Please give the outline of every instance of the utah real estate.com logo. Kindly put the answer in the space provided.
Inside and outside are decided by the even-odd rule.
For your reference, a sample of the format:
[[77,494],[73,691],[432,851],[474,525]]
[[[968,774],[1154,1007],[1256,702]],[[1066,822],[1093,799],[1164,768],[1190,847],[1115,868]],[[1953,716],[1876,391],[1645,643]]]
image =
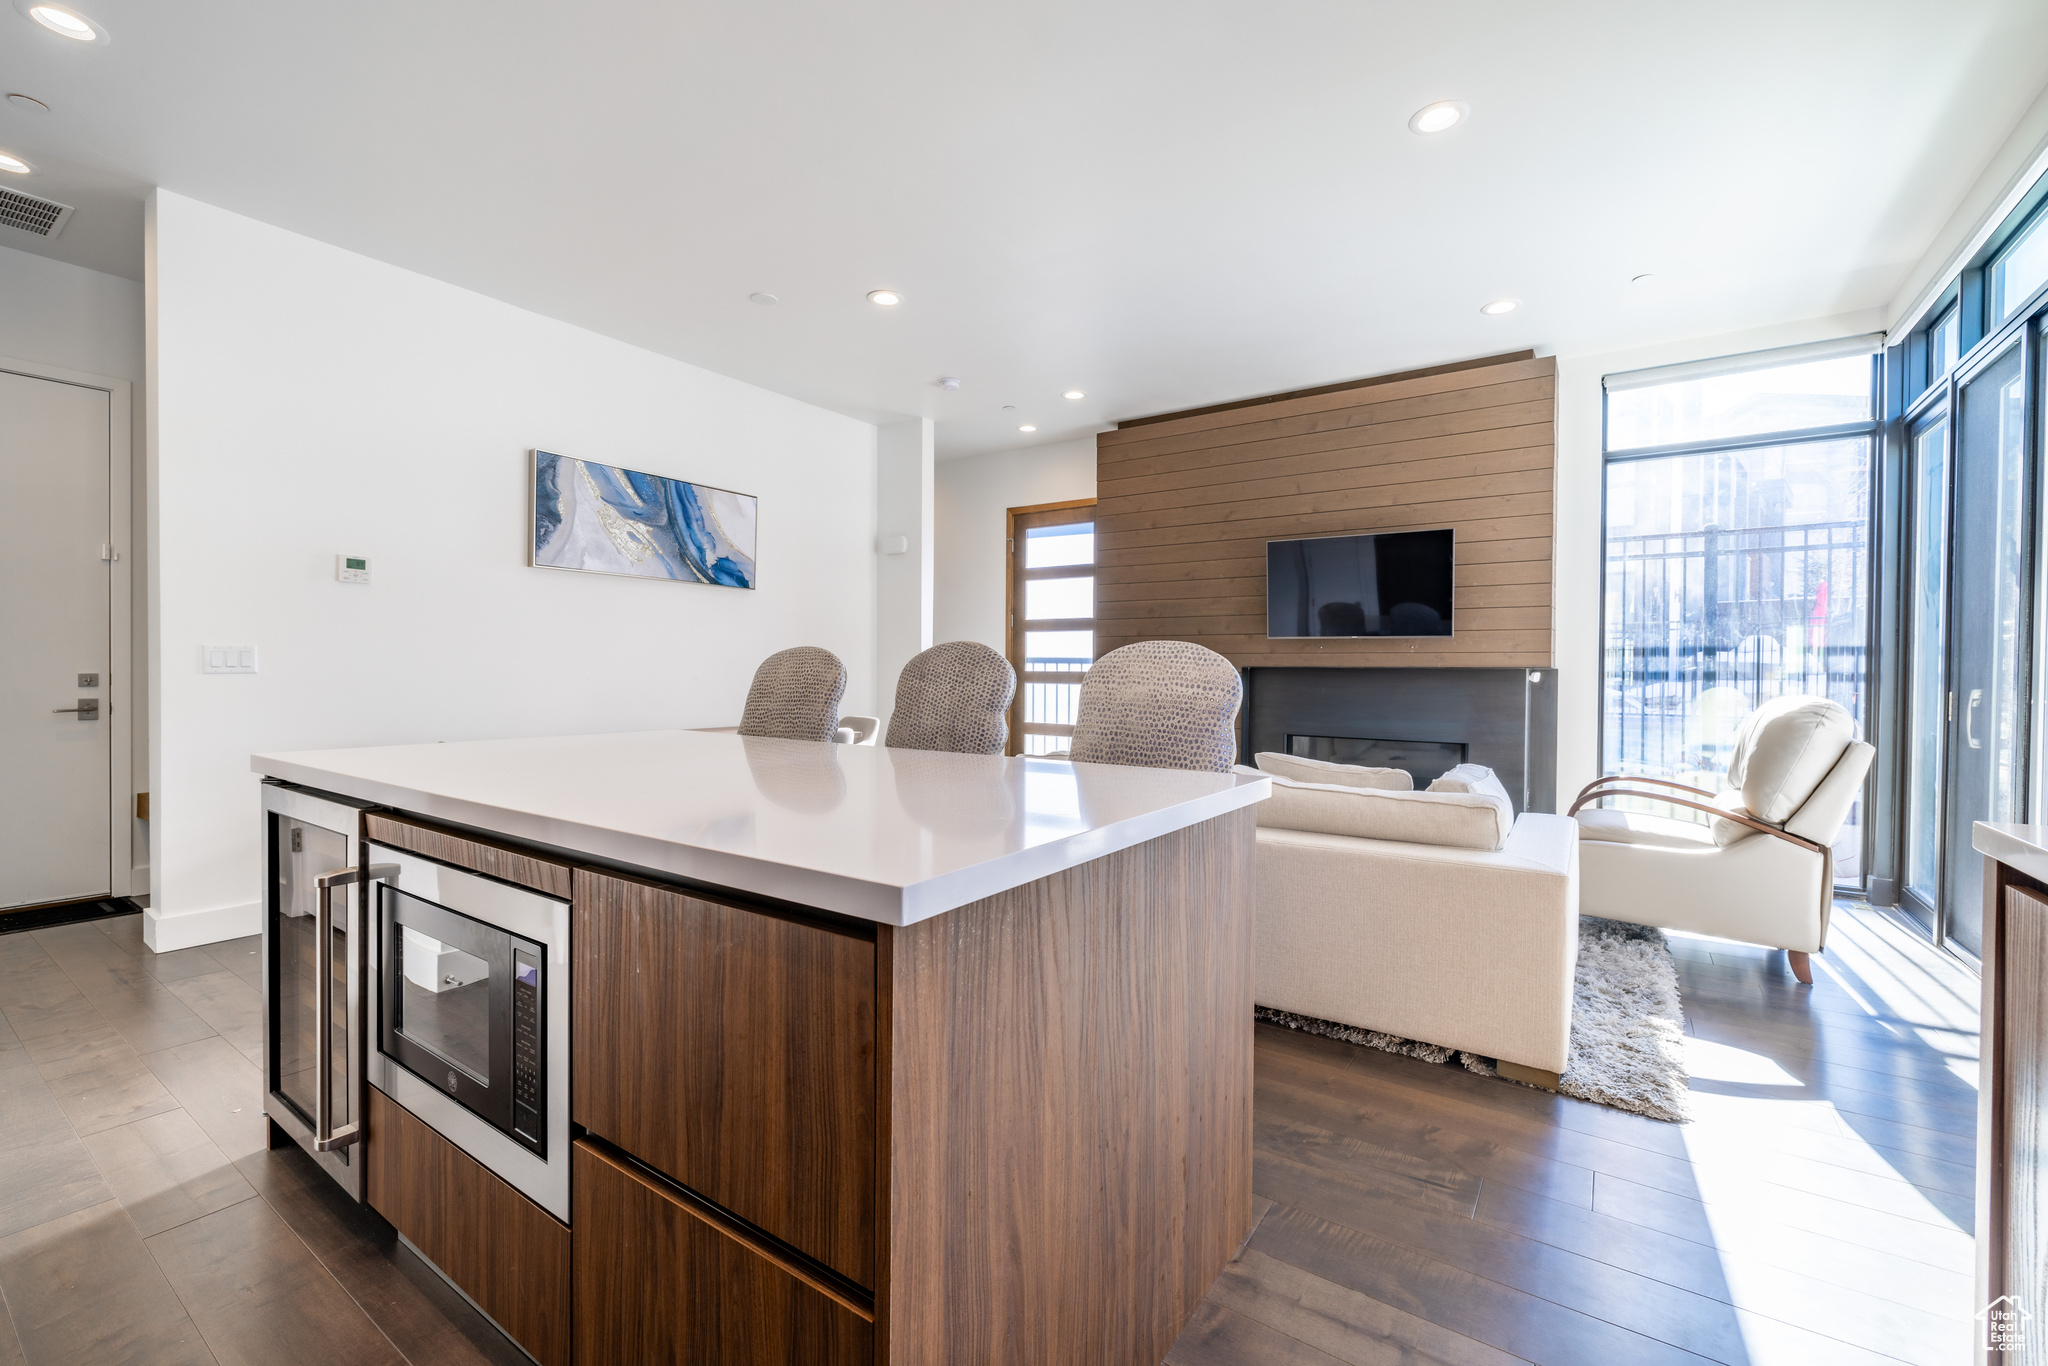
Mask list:
[[2011,1352],[2023,1349],[2025,1342],[2025,1326],[2032,1317],[2024,1308],[2019,1297],[2004,1294],[1978,1312],[1976,1317],[1984,1326],[1984,1347],[1991,1352]]

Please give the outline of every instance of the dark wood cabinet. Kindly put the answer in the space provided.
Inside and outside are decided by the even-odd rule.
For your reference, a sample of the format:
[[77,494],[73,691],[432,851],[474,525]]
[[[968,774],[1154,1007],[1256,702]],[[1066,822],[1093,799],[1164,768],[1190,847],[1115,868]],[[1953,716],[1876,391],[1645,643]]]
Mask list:
[[876,960],[873,933],[720,904],[649,884],[578,870],[572,924],[574,1061],[572,1111],[575,1121],[677,1182],[865,1287],[875,1286]]
[[1984,859],[1982,1051],[1977,1154],[1977,1301],[1989,1308],[1980,1316],[1978,1361],[2040,1362],[2048,1357],[2027,1306],[2048,1302],[2048,1237],[2041,1226],[2048,1211],[2048,875],[2039,858],[2028,858],[2024,870],[1995,856]]
[[369,1090],[365,1199],[544,1366],[567,1366],[570,1361],[570,1287],[571,1241],[569,1229],[384,1093],[371,1086]]
[[585,1140],[575,1143],[572,1169],[577,1362],[635,1366],[640,1363],[717,1363],[724,1366],[874,1366],[873,1316],[801,1274],[800,1268],[751,1246],[707,1209]]
[[365,817],[365,831],[368,839],[567,900],[572,892],[572,868],[516,848],[461,832],[450,831],[411,817],[379,812]]

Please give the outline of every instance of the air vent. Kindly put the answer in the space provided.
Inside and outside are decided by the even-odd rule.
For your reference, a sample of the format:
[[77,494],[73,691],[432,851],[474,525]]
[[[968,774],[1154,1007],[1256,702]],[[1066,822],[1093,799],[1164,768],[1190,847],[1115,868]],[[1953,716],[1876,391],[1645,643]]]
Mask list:
[[0,225],[25,231],[44,238],[54,238],[60,233],[73,211],[73,207],[0,187]]

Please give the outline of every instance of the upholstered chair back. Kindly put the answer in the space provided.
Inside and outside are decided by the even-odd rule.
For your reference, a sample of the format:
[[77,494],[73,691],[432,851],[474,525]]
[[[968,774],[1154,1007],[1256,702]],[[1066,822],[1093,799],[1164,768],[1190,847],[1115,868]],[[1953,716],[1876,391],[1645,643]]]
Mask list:
[[1856,739],[1855,720],[1841,704],[1823,698],[1798,696],[1775,699],[1758,708],[1741,725],[1730,758],[1728,784],[1742,793],[1742,806],[1755,818],[1780,827],[1804,805]]
[[1085,676],[1078,701],[1071,757],[1074,761],[1221,772],[1229,772],[1236,754],[1234,722],[1241,699],[1241,683],[1236,669],[1223,656],[1189,642],[1149,641],[1122,647],[1095,661]]
[[749,691],[739,730],[741,735],[829,742],[834,738],[847,676],[843,663],[827,649],[801,645],[772,654],[758,667]]
[[1016,690],[1016,678],[1012,666],[997,651],[977,642],[960,641],[937,645],[912,658],[900,674],[885,742],[889,748],[997,755],[1003,752],[1008,736],[1006,713]]

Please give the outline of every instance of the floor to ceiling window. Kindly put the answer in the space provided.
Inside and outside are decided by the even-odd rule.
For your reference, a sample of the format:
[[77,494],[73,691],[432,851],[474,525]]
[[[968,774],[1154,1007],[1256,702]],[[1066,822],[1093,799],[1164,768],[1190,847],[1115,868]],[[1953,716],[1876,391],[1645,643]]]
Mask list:
[[[1869,694],[1873,460],[1878,433],[1876,338],[1608,377],[1606,403],[1603,773],[1660,776],[1712,791],[1722,791],[1736,727],[1760,703],[1786,695],[1825,696],[1843,704],[1862,724]],[[1862,876],[1861,801],[1835,846],[1837,880],[1858,883]]]
[[2048,696],[2038,656],[2048,647],[2041,596],[2035,589],[2040,528],[2041,340],[2048,321],[2048,207],[2040,190],[1998,230],[1917,327],[1900,338],[1893,350],[1904,393],[1895,408],[1903,473],[1901,735],[1904,760],[1899,776],[1900,900],[1942,940],[1980,954],[1982,861],[1971,846],[1975,822],[2039,819],[2042,807],[2044,729],[2029,723]]

